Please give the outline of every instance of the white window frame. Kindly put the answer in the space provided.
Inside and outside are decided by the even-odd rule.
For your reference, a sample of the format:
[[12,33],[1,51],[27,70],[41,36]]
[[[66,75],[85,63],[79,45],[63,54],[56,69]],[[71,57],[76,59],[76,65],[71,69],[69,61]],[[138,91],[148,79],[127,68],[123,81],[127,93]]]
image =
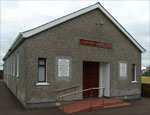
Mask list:
[[6,74],[6,63],[7,63],[5,59],[4,68],[4,74]]
[[11,77],[13,74],[13,57],[11,57]]
[[6,61],[7,67],[6,72],[8,77],[8,58]]
[[14,57],[11,57],[11,77],[13,74],[13,59],[12,58]]
[[46,64],[45,68],[46,70],[45,77],[45,81],[39,81],[39,73],[38,76],[38,81],[35,85],[39,86],[43,86],[41,85],[45,86],[50,84],[47,82],[47,59],[45,58],[38,58],[38,73],[39,71],[39,60],[41,59],[45,59],[45,64]]
[[[133,69],[133,66],[134,65],[134,72],[134,76],[133,75],[133,73],[132,74],[132,79],[131,83],[137,83],[136,70],[136,64],[134,64],[132,64],[132,68]],[[133,77],[135,78],[134,79],[133,81]],[[133,70],[132,70],[132,72],[133,72],[133,71]]]
[[8,76],[9,74],[9,57],[8,59]]
[[10,56],[8,60],[9,62],[9,76],[10,74],[10,69],[11,67]]
[[17,61],[16,64],[17,68],[16,66],[16,77],[19,77],[19,53],[17,53],[16,58],[17,58],[16,61]]
[[15,76],[15,54],[13,57],[13,76]]

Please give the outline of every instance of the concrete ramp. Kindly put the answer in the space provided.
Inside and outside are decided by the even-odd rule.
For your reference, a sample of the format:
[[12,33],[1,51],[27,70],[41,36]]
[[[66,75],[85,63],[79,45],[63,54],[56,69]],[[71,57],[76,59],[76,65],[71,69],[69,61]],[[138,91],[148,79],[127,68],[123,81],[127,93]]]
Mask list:
[[89,99],[91,98],[85,98],[87,99],[83,99],[82,101],[67,105],[59,107],[60,109],[69,114],[70,113],[84,112],[98,110],[106,109],[110,108],[114,108],[119,107],[132,105],[129,103],[127,103],[121,100],[111,99],[106,99],[105,97],[104,101],[104,105],[102,105],[103,100],[101,99],[103,98],[95,98]]

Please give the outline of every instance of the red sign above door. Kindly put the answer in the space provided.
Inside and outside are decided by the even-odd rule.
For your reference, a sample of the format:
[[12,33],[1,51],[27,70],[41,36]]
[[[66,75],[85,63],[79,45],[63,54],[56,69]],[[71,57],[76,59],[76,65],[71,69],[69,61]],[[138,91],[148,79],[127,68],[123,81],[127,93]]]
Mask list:
[[112,44],[110,43],[101,42],[88,40],[80,39],[80,44],[82,45],[86,45],[99,47],[111,49],[112,48]]

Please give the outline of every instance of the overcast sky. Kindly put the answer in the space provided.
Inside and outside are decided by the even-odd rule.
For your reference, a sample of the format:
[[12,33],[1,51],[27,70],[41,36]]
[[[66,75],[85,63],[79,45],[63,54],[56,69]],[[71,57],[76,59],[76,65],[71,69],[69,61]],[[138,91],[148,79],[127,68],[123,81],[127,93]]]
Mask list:
[[[1,26],[0,34],[1,39],[0,60],[1,65],[3,64],[2,59],[12,44],[19,32],[22,32],[53,20],[60,17],[68,14],[90,5],[94,4],[99,1],[84,1],[86,0],[82,1],[31,1],[33,2],[27,1],[1,1]],[[150,17],[150,2],[148,1],[102,1],[102,0],[98,2],[100,2],[110,14],[112,14],[114,18],[118,20],[123,27],[148,51],[146,53],[142,54],[142,66],[146,66],[145,67],[150,65],[150,39],[150,21],[149,23]]]

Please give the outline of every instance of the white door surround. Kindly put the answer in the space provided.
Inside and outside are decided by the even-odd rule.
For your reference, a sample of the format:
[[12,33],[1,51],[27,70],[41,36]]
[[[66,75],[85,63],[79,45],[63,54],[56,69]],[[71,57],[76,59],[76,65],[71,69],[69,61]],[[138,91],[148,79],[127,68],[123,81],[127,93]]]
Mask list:
[[[104,87],[105,88],[104,95],[104,96],[109,97],[110,97],[110,63],[105,62],[101,62],[100,64],[99,62],[99,74],[100,72],[99,77],[99,81],[100,87]],[[103,93],[103,92],[101,89],[99,92],[99,96],[101,97]]]

